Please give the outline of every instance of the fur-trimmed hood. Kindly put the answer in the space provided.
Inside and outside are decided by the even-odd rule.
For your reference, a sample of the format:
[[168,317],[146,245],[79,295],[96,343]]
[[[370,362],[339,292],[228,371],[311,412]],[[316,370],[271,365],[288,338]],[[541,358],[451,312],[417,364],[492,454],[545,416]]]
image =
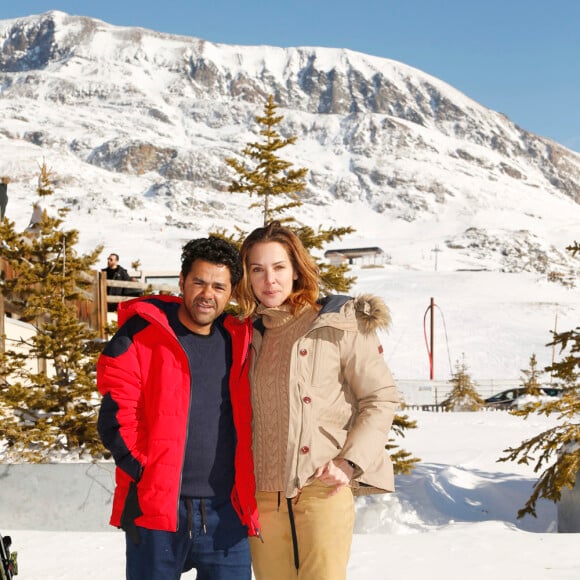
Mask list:
[[360,330],[365,335],[377,330],[389,330],[391,323],[391,314],[389,309],[382,299],[371,294],[363,294],[355,298],[354,306]]
[[363,335],[368,335],[379,330],[388,330],[391,323],[391,317],[390,310],[380,297],[370,294],[364,294],[354,297],[344,295],[332,295],[324,298],[320,301],[321,309],[313,327],[328,325],[344,330],[359,330]]

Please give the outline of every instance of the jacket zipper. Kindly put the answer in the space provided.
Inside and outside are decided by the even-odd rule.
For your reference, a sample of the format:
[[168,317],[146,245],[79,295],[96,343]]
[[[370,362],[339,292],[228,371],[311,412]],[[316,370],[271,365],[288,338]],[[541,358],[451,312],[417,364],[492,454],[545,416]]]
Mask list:
[[[180,492],[182,484],[183,474],[183,468],[185,463],[185,459],[189,430],[189,422],[192,400],[191,369],[189,365],[189,360],[186,353],[176,336],[175,339],[183,353],[187,363],[187,367],[189,371],[189,401],[186,422],[186,427],[185,438],[183,444],[183,448],[182,461],[179,476],[179,482],[177,498],[176,513],[176,531],[179,531],[179,508]],[[192,533],[190,528],[190,540]]]

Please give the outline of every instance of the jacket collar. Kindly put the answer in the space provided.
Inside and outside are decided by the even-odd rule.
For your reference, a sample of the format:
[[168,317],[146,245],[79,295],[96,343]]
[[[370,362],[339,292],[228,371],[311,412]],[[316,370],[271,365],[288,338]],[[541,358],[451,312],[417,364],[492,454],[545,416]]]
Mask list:
[[173,303],[181,303],[182,299],[174,296],[158,295],[160,296],[145,296],[126,301],[119,303],[118,312],[118,325],[120,326],[126,322],[132,316],[137,315],[141,316],[148,320],[158,323],[165,327],[168,327],[167,317],[165,313],[166,305]]
[[[182,297],[163,295],[156,295],[154,296],[145,296],[126,301],[119,303],[118,314],[118,325],[120,326],[133,316],[138,315],[150,321],[158,324],[168,329],[172,332],[170,328],[166,313],[168,304],[182,304]],[[237,338],[242,338],[244,343],[248,342],[248,336],[252,337],[249,328],[250,325],[227,313],[221,313],[220,318],[224,319],[224,325],[231,335],[237,334]]]
[[[324,326],[329,326],[343,330],[360,330],[365,335],[380,329],[385,330],[389,328],[391,320],[389,309],[379,297],[368,294],[364,294],[355,298],[345,295],[330,295],[320,299],[317,303],[322,307],[309,331]],[[257,318],[253,324],[256,331],[263,335],[265,328],[261,318]]]

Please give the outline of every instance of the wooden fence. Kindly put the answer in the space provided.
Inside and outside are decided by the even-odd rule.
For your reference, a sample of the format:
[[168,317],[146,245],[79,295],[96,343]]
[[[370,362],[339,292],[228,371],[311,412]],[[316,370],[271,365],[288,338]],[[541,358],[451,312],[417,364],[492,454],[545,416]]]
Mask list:
[[[105,271],[98,271],[96,307],[97,326],[91,326],[99,331],[99,338],[106,338],[106,327],[108,323],[108,305],[122,302],[144,294],[170,294],[175,295],[179,293],[179,287],[163,283],[150,283],[137,280],[127,281],[107,280]],[[120,288],[127,291],[127,295],[112,295],[107,292],[107,288]]]
[[[99,338],[107,339],[107,327],[111,321],[111,314],[114,318],[115,314],[109,312],[108,304],[117,304],[143,294],[179,294],[179,287],[164,283],[148,283],[140,280],[126,281],[107,280],[105,271],[91,271],[88,279],[90,286],[83,294],[83,298],[76,301],[75,305],[79,320],[85,323],[92,329],[97,331]],[[6,347],[5,342],[6,333],[5,328],[5,316],[17,319],[21,319],[21,313],[17,305],[6,298],[0,292],[0,352],[4,352]],[[9,279],[13,278],[15,274],[13,270],[6,261],[0,258],[0,278]],[[112,295],[108,293],[108,288],[120,288],[127,291],[127,295]]]

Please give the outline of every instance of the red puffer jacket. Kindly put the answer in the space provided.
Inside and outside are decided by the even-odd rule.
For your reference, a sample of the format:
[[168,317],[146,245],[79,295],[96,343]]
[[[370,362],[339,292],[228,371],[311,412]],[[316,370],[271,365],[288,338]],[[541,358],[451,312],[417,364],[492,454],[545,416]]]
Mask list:
[[[110,524],[119,527],[131,484],[138,481],[138,503],[142,515],[134,520],[137,525],[151,529],[176,531],[181,474],[185,449],[190,392],[189,362],[185,353],[168,323],[164,308],[169,302],[181,302],[181,298],[165,296],[149,296],[119,304],[119,330],[107,345],[97,363],[97,386],[103,397],[98,423],[99,432],[105,446],[111,451],[116,463],[116,485]],[[232,339],[232,366],[230,372],[230,394],[237,441],[235,456],[235,481],[231,496],[232,502],[243,524],[248,527],[249,535],[259,535],[252,450],[250,389],[248,380],[249,348],[252,336],[251,324],[226,314],[224,324]]]

